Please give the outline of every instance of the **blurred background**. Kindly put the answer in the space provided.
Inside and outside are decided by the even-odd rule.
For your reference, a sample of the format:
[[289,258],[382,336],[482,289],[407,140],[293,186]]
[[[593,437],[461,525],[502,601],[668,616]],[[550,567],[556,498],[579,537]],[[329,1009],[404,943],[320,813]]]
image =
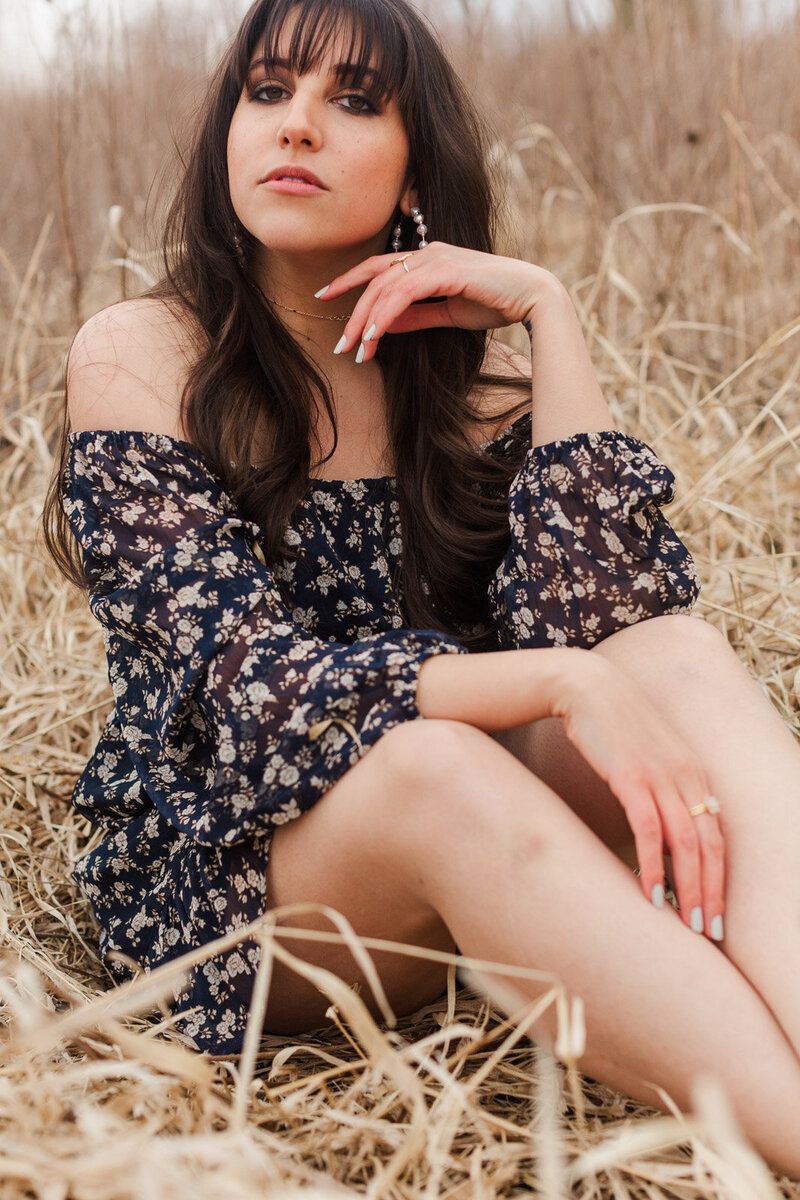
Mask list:
[[[3,1145],[12,1145],[13,1179],[4,1180],[3,1198],[154,1195],[218,1196],[221,1168],[241,1196],[264,1195],[279,1169],[307,1183],[309,1163],[328,1164],[342,1183],[363,1191],[366,1136],[386,1158],[395,1153],[398,1103],[417,1111],[382,1058],[369,1078],[350,1077],[351,1034],[324,1052],[283,1045],[277,1085],[254,1117],[273,1140],[212,1141],[223,1125],[235,1072],[222,1071],[213,1085],[150,1036],[139,1037],[91,1006],[68,1027],[77,1040],[64,1049],[32,969],[41,971],[58,1002],[93,1004],[110,982],[97,963],[90,909],[67,875],[94,835],[68,801],[113,705],[100,626],[82,596],[58,574],[41,540],[41,509],[48,483],[58,484],[66,354],[78,326],[103,306],[143,291],[156,273],[155,247],[196,105],[213,64],[249,5],[236,0],[0,0],[0,797],[0,932],[12,968],[0,961],[3,1007],[34,1040],[29,1061],[9,1057],[3,1073]],[[796,736],[800,727],[800,3],[781,0],[421,0],[492,127],[491,167],[506,208],[501,250],[542,264],[568,286],[616,424],[652,446],[676,476],[676,497],[666,514],[695,557],[703,588],[695,611],[722,631]],[[707,1104],[720,1130],[709,1151],[693,1132],[690,1165],[680,1124],[669,1134],[660,1123],[643,1138],[641,1109],[628,1142],[619,1118],[631,1111],[611,1092],[588,1096],[589,1125],[562,1078],[542,1076],[545,1116],[527,1106],[528,1051],[481,1085],[479,1118],[452,1121],[440,1068],[422,1084],[448,1127],[421,1141],[403,1169],[429,1193],[474,1194],[476,1165],[491,1174],[486,1195],[507,1195],[512,1177],[531,1153],[531,1129],[553,1139],[541,1175],[560,1196],[562,1147],[575,1151],[563,1189],[605,1199],[778,1195],[731,1136],[723,1106]],[[455,1086],[488,1070],[484,1011],[458,1010]],[[434,1007],[415,1061],[430,1062],[445,1016]],[[275,1164],[254,1173],[256,1154],[272,1156],[275,1128],[293,1132]],[[520,325],[499,335],[525,352],[529,341]],[[476,1034],[468,1065],[460,1038],[474,1018]],[[26,972],[15,1001],[7,977],[18,962]],[[523,1050],[506,1031],[494,1056]],[[425,1156],[435,1143],[434,1176]]]
[[[714,225],[685,213],[660,214],[628,222],[615,239],[631,286],[650,309],[674,301],[687,316],[723,318],[739,331],[739,341],[775,317],[792,287],[800,234],[800,87],[800,4],[795,0],[421,0],[496,133],[496,168],[509,203],[510,237],[519,251],[575,283],[598,266],[608,222],[634,206],[670,202],[709,206],[747,241],[758,233],[758,248],[746,255]],[[209,71],[249,4],[244,0],[0,0],[0,35],[4,66],[0,95],[4,135],[0,144],[0,242],[7,271],[0,272],[0,303],[7,308],[41,238],[37,266],[47,277],[42,313],[67,332],[108,301],[140,291],[150,277],[144,260],[123,270],[108,267],[125,241],[144,255],[154,246],[192,111]],[[120,206],[116,240],[108,234],[111,206]]]
[[[800,0],[417,0],[441,35],[492,129],[491,166],[505,208],[501,250],[537,262],[557,275],[570,290],[615,421],[659,452],[678,477],[677,500],[668,513],[696,556],[704,584],[698,611],[722,627],[790,719],[797,724],[800,683],[800,194]],[[156,245],[194,113],[210,71],[249,5],[245,0],[0,0],[3,75],[0,81],[0,369],[0,484],[15,492],[23,478],[35,509],[63,421],[64,363],[78,325],[103,306],[145,290],[157,273]],[[528,350],[522,326],[501,331],[500,338]],[[21,527],[9,544],[27,546]]]

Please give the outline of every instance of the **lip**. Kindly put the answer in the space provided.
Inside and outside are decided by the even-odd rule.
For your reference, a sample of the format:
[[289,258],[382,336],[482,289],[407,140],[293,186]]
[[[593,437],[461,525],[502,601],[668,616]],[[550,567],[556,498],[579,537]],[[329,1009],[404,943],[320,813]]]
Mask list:
[[260,184],[274,183],[287,183],[292,180],[292,185],[304,185],[319,190],[328,190],[319,178],[310,171],[298,166],[286,165],[276,168],[260,180]]

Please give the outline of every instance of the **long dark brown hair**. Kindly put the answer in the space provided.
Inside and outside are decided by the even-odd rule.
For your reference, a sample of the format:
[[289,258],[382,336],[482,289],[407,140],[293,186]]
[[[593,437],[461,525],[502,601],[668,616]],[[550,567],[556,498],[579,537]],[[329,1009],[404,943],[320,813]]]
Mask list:
[[[297,555],[284,541],[286,527],[309,485],[310,443],[318,394],[338,439],[330,385],[250,278],[247,262],[258,243],[241,225],[231,203],[227,166],[227,133],[257,48],[263,42],[267,59],[277,56],[277,41],[290,10],[298,14],[288,54],[291,71],[315,70],[333,39],[343,30],[352,42],[348,60],[357,65],[351,85],[397,101],[410,144],[410,170],[434,240],[494,253],[499,213],[486,165],[490,137],[427,21],[405,0],[256,0],[211,78],[182,177],[168,212],[162,240],[163,274],[145,296],[164,300],[184,324],[198,350],[181,398],[181,420],[187,436],[225,485],[243,514],[260,525],[267,564]],[[507,497],[510,481],[521,463],[477,452],[465,432],[469,425],[517,416],[530,402],[530,381],[483,371],[488,333],[448,327],[381,337],[376,357],[382,371],[403,539],[402,600],[409,627],[449,631],[472,650],[496,648],[487,599],[488,581],[508,544]],[[59,569],[80,588],[88,587],[80,555],[61,503],[60,482],[69,450],[66,402],[60,451],[43,510],[44,540]],[[507,412],[481,415],[476,395],[498,384],[520,388],[526,395]],[[269,457],[255,470],[249,465],[256,432],[270,430]],[[404,248],[411,246],[416,227],[398,209]],[[376,55],[377,77],[361,75]]]

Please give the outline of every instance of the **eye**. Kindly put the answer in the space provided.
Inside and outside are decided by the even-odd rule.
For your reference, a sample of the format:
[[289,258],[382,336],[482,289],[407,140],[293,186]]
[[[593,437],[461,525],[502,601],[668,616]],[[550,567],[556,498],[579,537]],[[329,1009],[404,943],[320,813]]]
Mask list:
[[[270,84],[262,84],[252,89],[249,94],[249,98],[252,100],[259,98],[266,92],[283,92],[287,90],[275,82]],[[269,98],[264,97],[267,101],[278,98],[273,96]]]
[[373,112],[377,111],[368,99],[363,95],[359,93],[349,93],[341,99],[359,102],[357,107],[353,108],[351,106],[350,111],[361,113]]
[[[284,86],[276,82],[267,83],[265,82],[251,88],[248,93],[249,100],[270,104],[279,101],[287,90]],[[344,110],[356,113],[373,113],[377,111],[375,105],[364,95],[357,92],[345,94],[340,98],[340,102],[348,102],[343,104]]]

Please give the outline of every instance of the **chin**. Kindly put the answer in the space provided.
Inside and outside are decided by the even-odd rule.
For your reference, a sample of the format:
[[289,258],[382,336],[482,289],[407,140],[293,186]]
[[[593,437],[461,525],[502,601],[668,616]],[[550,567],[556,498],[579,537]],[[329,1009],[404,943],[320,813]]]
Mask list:
[[368,226],[362,229],[353,229],[352,219],[346,219],[331,225],[327,232],[320,220],[309,220],[305,213],[302,223],[272,220],[266,228],[263,222],[244,225],[266,250],[276,253],[297,254],[321,253],[330,254],[345,253],[363,248],[365,257],[383,252],[383,246],[388,243],[388,236],[384,236],[386,222],[376,221],[375,227]]
[[314,236],[278,238],[273,233],[267,238],[259,240],[267,252],[286,254],[300,254],[341,255],[363,250],[363,258],[383,252],[374,248],[375,235],[367,235],[362,239],[349,237],[345,243],[336,237],[320,240],[318,229]]

